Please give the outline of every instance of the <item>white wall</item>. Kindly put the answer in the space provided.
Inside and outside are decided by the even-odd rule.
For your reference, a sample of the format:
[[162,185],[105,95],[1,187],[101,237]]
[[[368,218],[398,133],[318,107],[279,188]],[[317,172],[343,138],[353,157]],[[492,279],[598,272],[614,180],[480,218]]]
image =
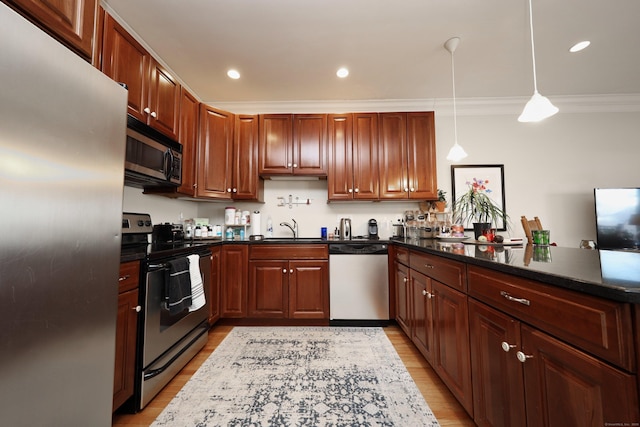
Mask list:
[[[593,187],[640,187],[640,143],[640,112],[586,112],[564,113],[562,109],[559,114],[539,123],[527,124],[517,122],[517,113],[464,113],[458,116],[458,141],[470,155],[459,164],[504,164],[506,208],[511,220],[512,229],[504,235],[523,236],[519,216],[540,216],[544,227],[551,230],[552,240],[561,246],[577,247],[581,239],[596,239],[593,199]],[[338,217],[347,216],[352,218],[354,235],[365,234],[367,221],[371,218],[393,220],[406,209],[417,209],[417,203],[380,202],[348,203],[326,203],[326,181],[266,181],[265,186],[265,204],[229,202],[208,203],[176,200],[144,195],[137,189],[125,188],[124,208],[128,211],[150,212],[154,223],[179,221],[181,212],[184,218],[207,217],[214,223],[222,223],[225,206],[232,205],[239,209],[261,211],[263,232],[268,214],[272,216],[275,236],[288,236],[290,232],[278,223],[294,218],[298,221],[302,238],[319,236],[321,226],[327,226],[331,230],[338,225]],[[436,126],[438,185],[451,196],[450,162],[445,159],[453,141],[453,120],[447,108],[440,113],[436,107]],[[288,198],[289,193],[302,200],[311,199],[310,204],[295,206],[291,209],[277,206],[279,196]]]

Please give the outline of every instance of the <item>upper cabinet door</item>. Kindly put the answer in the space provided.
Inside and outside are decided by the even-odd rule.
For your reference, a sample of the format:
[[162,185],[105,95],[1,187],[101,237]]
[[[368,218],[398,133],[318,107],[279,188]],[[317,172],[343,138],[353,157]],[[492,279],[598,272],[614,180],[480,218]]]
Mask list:
[[437,183],[436,168],[435,135],[434,112],[413,112],[407,114],[407,138],[408,174],[409,198],[422,200],[429,199],[437,199]]
[[147,112],[149,124],[173,139],[177,139],[178,135],[180,104],[180,85],[172,75],[156,61],[152,59],[151,66],[150,112]]
[[295,114],[293,124],[293,169],[292,173],[295,175],[312,175],[327,176],[326,157],[326,148],[327,114]]
[[353,113],[353,161],[354,199],[371,200],[377,200],[379,197],[379,177],[378,154],[378,113]]
[[126,84],[128,89],[128,112],[141,121],[147,123],[147,116],[144,111],[148,106],[148,84],[150,80],[150,62],[152,58],[146,50],[117,22],[109,14],[105,14],[102,72],[115,81]]
[[259,126],[260,130],[259,147],[259,156],[260,160],[259,173],[264,175],[283,174],[291,174],[293,167],[292,124],[293,117],[289,114],[265,114],[259,116]]
[[233,114],[201,104],[200,127],[196,197],[202,197],[226,199],[231,199],[231,188],[232,145],[234,118]]
[[234,130],[233,159],[232,193],[231,197],[236,200],[253,200],[262,201],[264,194],[264,181],[258,177],[258,150],[259,128],[259,120],[257,115],[236,115]]
[[179,136],[178,141],[183,145],[182,168],[182,184],[178,189],[178,193],[190,196],[195,196],[196,176],[196,167],[198,143],[199,101],[183,87],[181,92]]
[[380,199],[406,199],[408,192],[408,174],[406,136],[406,113],[381,113],[379,116],[379,153],[380,181]]
[[328,117],[328,175],[327,180],[329,200],[352,200],[354,191],[352,143],[353,115],[349,113],[347,114],[330,114]]
[[93,47],[94,24],[97,0],[58,0],[54,1],[34,0],[4,0],[14,6],[28,17],[47,29],[50,34],[78,53],[86,59],[91,60]]

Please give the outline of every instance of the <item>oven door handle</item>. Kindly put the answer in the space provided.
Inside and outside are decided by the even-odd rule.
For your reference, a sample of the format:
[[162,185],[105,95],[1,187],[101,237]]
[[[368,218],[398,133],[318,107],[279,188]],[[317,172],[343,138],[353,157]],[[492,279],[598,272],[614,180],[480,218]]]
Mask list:
[[161,367],[144,372],[143,380],[146,381],[155,377],[159,375],[169,368],[173,363],[199,339],[200,335],[191,340],[188,345],[184,346],[184,348],[176,354],[165,364]]
[[166,263],[161,263],[157,264],[149,264],[147,267],[147,268],[149,272],[154,271],[165,269],[169,269],[169,265]]

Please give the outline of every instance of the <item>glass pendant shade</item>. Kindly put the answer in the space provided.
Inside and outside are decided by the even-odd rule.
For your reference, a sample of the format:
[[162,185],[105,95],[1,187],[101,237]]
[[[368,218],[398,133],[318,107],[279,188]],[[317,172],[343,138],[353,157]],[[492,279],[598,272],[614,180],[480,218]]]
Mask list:
[[518,119],[519,122],[537,122],[552,116],[560,110],[552,104],[549,99],[543,96],[538,92],[537,85],[536,67],[534,38],[532,4],[530,0],[528,1],[529,11],[529,23],[532,61],[533,75],[534,92],[531,98],[527,103]]
[[463,148],[456,142],[450,150],[446,158],[450,161],[456,162],[461,160],[466,157],[467,157],[467,154]]
[[552,116],[560,110],[551,103],[549,99],[535,91],[533,95],[526,105],[518,120],[520,122],[537,122]]

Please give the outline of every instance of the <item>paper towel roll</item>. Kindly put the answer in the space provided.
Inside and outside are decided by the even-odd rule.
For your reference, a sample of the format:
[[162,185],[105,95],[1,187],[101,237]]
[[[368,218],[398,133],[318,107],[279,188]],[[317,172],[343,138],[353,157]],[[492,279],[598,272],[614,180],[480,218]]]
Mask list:
[[253,212],[252,212],[250,221],[251,223],[251,235],[258,235],[262,234],[261,231],[261,218],[260,213],[259,211],[255,211]]

